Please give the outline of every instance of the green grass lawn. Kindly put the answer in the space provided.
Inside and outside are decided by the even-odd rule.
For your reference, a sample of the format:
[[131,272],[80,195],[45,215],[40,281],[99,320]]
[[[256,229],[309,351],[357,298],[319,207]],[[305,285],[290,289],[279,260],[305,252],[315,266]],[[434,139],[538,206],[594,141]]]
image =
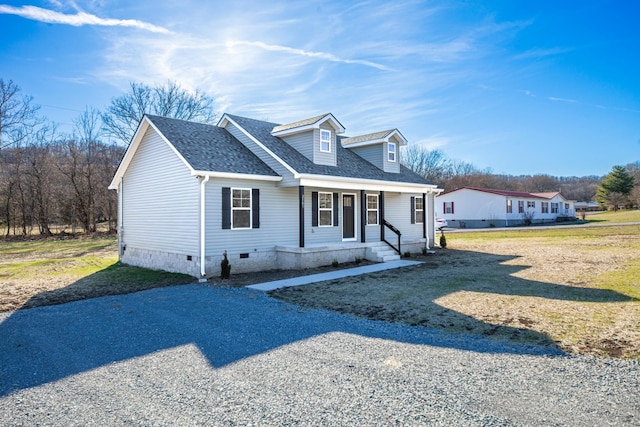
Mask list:
[[0,311],[7,311],[44,305],[48,305],[100,296],[134,292],[150,288],[189,283],[193,281],[192,277],[185,275],[124,265],[118,262],[116,238],[81,238],[61,240],[41,240],[10,242],[0,242]]

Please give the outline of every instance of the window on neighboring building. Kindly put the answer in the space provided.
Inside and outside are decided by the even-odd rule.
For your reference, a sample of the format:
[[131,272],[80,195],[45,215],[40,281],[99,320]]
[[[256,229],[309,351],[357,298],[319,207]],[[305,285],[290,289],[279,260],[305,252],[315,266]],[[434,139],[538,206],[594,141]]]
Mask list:
[[251,189],[242,189],[232,188],[232,203],[231,207],[232,215],[231,214],[232,222],[232,229],[245,228],[251,228]]
[[454,202],[444,202],[443,211],[444,214],[453,214],[454,212]]
[[320,151],[323,152],[331,152],[331,131],[323,129],[321,129],[320,132]]
[[512,213],[513,209],[512,204],[512,200],[507,200],[506,203],[506,212],[508,213]]
[[333,193],[318,192],[318,226],[333,226]]
[[518,200],[518,211],[520,214],[524,213],[524,201],[520,200],[519,202]]
[[367,225],[379,225],[378,204],[378,195],[367,195]]
[[527,208],[535,208],[535,201],[527,201]]
[[556,213],[557,215],[559,208],[559,204],[557,203],[551,203],[551,213]]
[[390,142],[388,142],[388,161],[391,162],[396,162],[396,143]]
[[541,213],[549,213],[549,203],[547,202],[541,202]]

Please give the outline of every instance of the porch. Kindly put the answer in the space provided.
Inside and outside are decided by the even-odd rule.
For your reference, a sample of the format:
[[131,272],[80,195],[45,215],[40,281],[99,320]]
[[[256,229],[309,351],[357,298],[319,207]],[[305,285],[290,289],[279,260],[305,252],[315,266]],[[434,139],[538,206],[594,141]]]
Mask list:
[[426,246],[426,238],[412,241],[406,240],[401,241],[401,254],[397,252],[397,248],[392,248],[389,244],[380,241],[374,242],[344,242],[332,244],[322,244],[308,245],[304,247],[294,246],[284,246],[280,245],[275,247],[277,268],[284,269],[301,269],[329,265],[335,262],[341,263],[352,262],[358,259],[376,262],[385,262],[399,260],[400,255],[409,252],[414,254],[421,253]]

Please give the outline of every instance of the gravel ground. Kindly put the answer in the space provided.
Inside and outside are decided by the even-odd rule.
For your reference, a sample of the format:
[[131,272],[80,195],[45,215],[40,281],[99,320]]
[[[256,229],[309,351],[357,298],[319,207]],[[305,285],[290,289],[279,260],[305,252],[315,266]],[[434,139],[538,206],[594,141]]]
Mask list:
[[187,285],[19,311],[0,315],[0,425],[389,425],[538,425],[545,426],[640,425],[640,366],[639,362],[550,354],[548,349],[499,343],[476,336],[454,335],[430,329],[363,320],[321,310],[303,310],[250,290]]

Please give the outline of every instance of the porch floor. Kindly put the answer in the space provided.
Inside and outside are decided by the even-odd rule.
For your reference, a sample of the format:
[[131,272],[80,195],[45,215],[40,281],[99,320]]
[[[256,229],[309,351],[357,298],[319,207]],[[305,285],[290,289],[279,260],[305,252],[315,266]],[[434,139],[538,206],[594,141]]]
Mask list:
[[302,276],[286,279],[262,283],[258,284],[248,285],[247,288],[263,291],[269,291],[287,287],[304,285],[323,281],[364,274],[414,265],[421,264],[419,261],[398,260],[364,266],[310,275]]

